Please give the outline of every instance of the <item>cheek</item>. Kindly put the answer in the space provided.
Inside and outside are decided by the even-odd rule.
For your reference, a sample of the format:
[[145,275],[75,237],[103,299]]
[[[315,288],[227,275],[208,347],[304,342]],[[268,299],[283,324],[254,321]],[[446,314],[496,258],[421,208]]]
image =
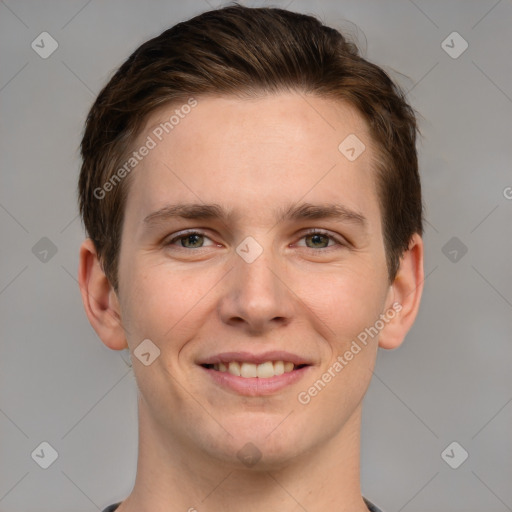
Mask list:
[[332,269],[328,272],[315,274],[305,273],[296,277],[293,290],[307,306],[325,325],[326,337],[336,342],[344,343],[349,338],[356,336],[361,330],[375,322],[382,310],[387,290],[387,283],[380,270],[376,266],[369,264],[364,264],[357,267],[353,266],[342,269]]
[[322,321],[316,329],[323,334],[324,359],[321,367],[313,380],[303,390],[303,399],[311,402],[312,410],[317,409],[320,418],[326,407],[333,411],[332,425],[346,421],[349,413],[361,402],[370,382],[378,348],[378,336],[372,328],[379,319],[384,303],[386,292],[386,281],[381,278],[380,274],[367,267],[330,276],[325,282],[325,288],[318,286],[310,296],[307,305]]
[[132,267],[129,272],[130,279],[125,294],[125,313],[130,322],[129,328],[133,343],[137,343],[139,338],[145,338],[154,339],[159,346],[173,339],[183,339],[187,337],[186,329],[200,325],[194,319],[196,313],[204,309],[208,292],[219,278],[199,268],[196,273],[182,271],[175,266],[171,267],[167,261],[153,266],[148,264]]

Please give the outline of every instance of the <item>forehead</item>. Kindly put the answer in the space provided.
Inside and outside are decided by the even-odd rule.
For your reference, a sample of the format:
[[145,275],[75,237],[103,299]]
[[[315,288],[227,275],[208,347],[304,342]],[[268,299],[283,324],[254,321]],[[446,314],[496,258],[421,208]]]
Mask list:
[[154,210],[178,199],[209,203],[229,202],[230,209],[253,217],[257,207],[259,218],[263,216],[262,209],[275,211],[275,203],[305,200],[311,203],[318,201],[341,202],[355,210],[367,209],[367,215],[378,214],[373,167],[374,149],[365,121],[354,108],[344,102],[294,93],[284,93],[245,100],[229,96],[200,96],[191,101],[166,105],[150,115],[136,143],[135,149],[147,143],[153,147],[136,167],[127,200],[127,216],[136,210],[138,219]]

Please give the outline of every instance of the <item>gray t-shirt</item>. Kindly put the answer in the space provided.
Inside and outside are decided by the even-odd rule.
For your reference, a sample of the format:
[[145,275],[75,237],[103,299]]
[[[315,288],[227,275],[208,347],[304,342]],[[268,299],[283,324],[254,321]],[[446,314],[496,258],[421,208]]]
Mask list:
[[[369,510],[369,512],[382,512],[381,509],[380,509],[373,504],[367,499],[363,497],[363,499]],[[104,512],[114,512],[118,507],[121,503],[121,502],[117,503],[109,506],[102,511]]]

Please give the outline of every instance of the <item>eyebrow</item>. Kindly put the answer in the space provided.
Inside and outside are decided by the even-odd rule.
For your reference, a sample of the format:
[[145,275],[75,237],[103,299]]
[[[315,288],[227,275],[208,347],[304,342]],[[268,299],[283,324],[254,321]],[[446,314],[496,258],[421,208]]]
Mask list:
[[[275,209],[274,213],[277,218],[278,222],[288,221],[333,219],[356,224],[363,228],[367,228],[367,219],[362,213],[352,210],[340,204],[326,203],[328,204],[319,204],[303,203],[301,204],[291,204],[285,207]],[[233,210],[228,211],[218,204],[185,203],[179,204],[167,205],[151,213],[144,218],[144,224],[148,226],[165,222],[173,218],[181,217],[181,218],[197,220],[204,219],[217,219],[227,222],[233,215]]]

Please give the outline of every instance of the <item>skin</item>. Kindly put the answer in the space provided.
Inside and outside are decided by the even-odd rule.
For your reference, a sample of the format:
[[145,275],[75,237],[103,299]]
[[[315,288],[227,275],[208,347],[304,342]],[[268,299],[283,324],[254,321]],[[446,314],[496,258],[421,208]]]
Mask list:
[[[416,318],[423,287],[423,242],[419,235],[413,235],[409,250],[404,253],[396,279],[389,284],[374,172],[375,151],[364,120],[350,105],[291,92],[251,99],[206,96],[198,97],[198,104],[135,168],[126,206],[119,265],[119,295],[112,289],[99,264],[95,248],[88,238],[80,248],[79,282],[87,317],[104,344],[115,351],[130,347],[139,394],[139,455],[135,488],[118,510],[122,512],[205,511],[333,511],[368,512],[361,495],[359,470],[361,406],[371,378],[378,346],[389,350],[399,346]],[[313,362],[301,380],[269,396],[244,396],[218,386],[196,362],[219,352],[243,350],[258,353],[273,349],[290,351]],[[402,308],[366,346],[306,405],[298,403],[298,393],[306,390],[344,354],[358,334],[374,324],[396,301]],[[336,202],[365,216],[366,231],[357,223],[335,218],[278,222],[273,209],[305,202],[316,204]],[[142,219],[163,206],[179,202],[216,203],[233,212],[229,220],[173,218],[147,229]],[[337,148],[350,133],[365,143],[367,149],[352,163]],[[254,238],[264,251],[254,262],[248,264],[235,250],[248,235]],[[132,353],[148,337],[160,350],[160,356],[146,367]],[[178,106],[170,104],[151,114],[136,146],[142,144],[155,125],[168,118]],[[237,459],[237,452],[249,441],[261,452],[261,459],[250,468]],[[190,242],[170,239],[191,227],[206,235]],[[306,236],[309,227],[328,231],[333,238]]]

